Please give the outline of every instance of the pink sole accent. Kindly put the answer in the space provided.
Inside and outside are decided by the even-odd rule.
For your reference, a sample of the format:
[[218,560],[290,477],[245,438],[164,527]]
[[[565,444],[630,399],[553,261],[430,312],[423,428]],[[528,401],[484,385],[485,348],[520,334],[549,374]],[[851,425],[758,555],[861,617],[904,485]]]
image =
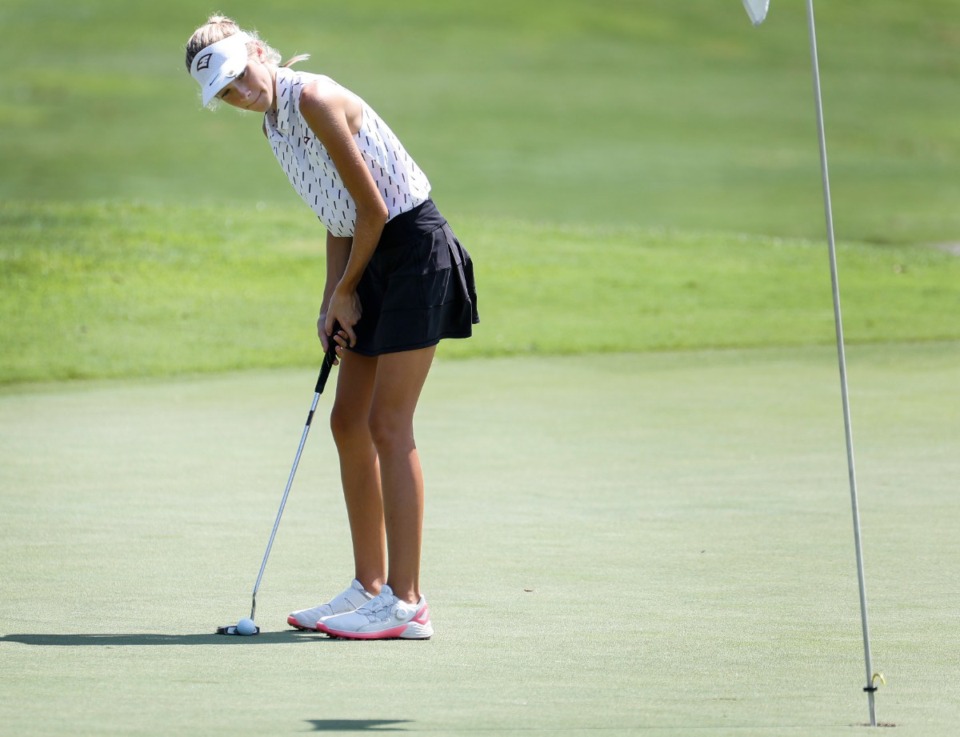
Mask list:
[[429,624],[430,618],[430,614],[429,605],[425,604],[423,608],[417,612],[416,616],[414,617],[412,621],[423,625]]
[[366,640],[389,639],[399,639],[406,628],[405,624],[400,626],[373,633],[363,633],[339,631],[324,627],[323,631],[333,637],[345,639]]
[[335,638],[361,640],[396,639],[429,639],[427,638],[403,638],[403,634],[410,624],[429,625],[430,619],[429,605],[424,605],[409,623],[401,625],[378,632],[370,633],[364,633],[341,631],[329,628],[322,622],[318,622],[316,630]]

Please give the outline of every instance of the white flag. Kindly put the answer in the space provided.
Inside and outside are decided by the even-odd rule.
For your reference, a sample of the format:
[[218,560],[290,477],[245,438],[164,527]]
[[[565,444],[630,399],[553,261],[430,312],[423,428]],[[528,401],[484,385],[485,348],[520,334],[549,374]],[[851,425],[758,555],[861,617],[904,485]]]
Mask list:
[[765,20],[769,7],[770,0],[743,0],[744,6],[752,22],[755,26],[759,26]]

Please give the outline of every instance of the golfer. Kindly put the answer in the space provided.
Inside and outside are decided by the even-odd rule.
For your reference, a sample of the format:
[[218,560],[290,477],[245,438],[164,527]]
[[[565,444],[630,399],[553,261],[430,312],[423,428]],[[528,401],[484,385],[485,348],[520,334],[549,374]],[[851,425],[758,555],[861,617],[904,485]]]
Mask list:
[[186,67],[199,85],[204,107],[220,100],[235,107],[263,114],[263,133],[290,182],[326,228],[326,280],[316,329],[325,352],[334,340],[340,368],[330,424],[338,452],[355,562],[354,581],[341,593],[320,605],[290,613],[287,622],[294,627],[352,639],[428,639],[433,633],[429,608],[419,586],[424,502],[423,478],[412,425],[416,407],[440,339],[469,337],[478,318],[472,261],[430,198],[431,183],[388,126],[360,97],[325,76],[292,70],[289,66],[308,57],[295,57],[284,65],[278,52],[227,17],[213,16],[193,34],[186,46]]

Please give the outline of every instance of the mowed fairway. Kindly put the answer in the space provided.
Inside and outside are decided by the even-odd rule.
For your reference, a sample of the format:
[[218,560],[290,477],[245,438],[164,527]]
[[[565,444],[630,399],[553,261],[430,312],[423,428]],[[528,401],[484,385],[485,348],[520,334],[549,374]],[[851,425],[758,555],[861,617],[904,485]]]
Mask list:
[[[259,596],[259,638],[214,637],[213,629],[247,615],[252,587],[312,394],[312,372],[287,370],[165,380],[22,388],[0,395],[0,723],[9,735],[273,735],[307,733],[775,735],[848,735],[867,719],[856,577],[836,365],[830,348],[440,361],[420,407],[418,430],[428,484],[424,580],[438,634],[430,642],[344,643],[286,630],[284,615],[342,587],[352,572],[333,449],[324,421],[315,423]],[[857,346],[848,352],[876,667],[888,680],[877,696],[878,716],[900,735],[950,735],[958,719],[957,594],[960,451],[957,375],[960,343]]]

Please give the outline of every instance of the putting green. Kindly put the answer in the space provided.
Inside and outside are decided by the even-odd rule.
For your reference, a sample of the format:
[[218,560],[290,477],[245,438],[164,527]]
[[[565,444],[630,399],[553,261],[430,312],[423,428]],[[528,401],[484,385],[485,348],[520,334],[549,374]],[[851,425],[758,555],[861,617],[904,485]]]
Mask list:
[[[257,620],[266,632],[255,639],[216,637],[212,630],[248,614],[250,593],[312,395],[314,375],[298,370],[187,379],[26,387],[0,393],[0,720],[4,733],[22,735],[215,735],[383,732],[465,734],[841,735],[868,718],[837,365],[831,349],[798,349],[438,362],[422,402],[417,428],[428,484],[424,580],[438,634],[429,642],[344,643],[286,630],[285,615],[341,588],[352,574],[334,454],[323,420],[315,422],[260,593]],[[960,716],[956,649],[960,438],[958,429],[960,343],[851,347],[848,357],[875,668],[887,677],[877,697],[879,721],[896,723],[898,735],[949,735]]]

